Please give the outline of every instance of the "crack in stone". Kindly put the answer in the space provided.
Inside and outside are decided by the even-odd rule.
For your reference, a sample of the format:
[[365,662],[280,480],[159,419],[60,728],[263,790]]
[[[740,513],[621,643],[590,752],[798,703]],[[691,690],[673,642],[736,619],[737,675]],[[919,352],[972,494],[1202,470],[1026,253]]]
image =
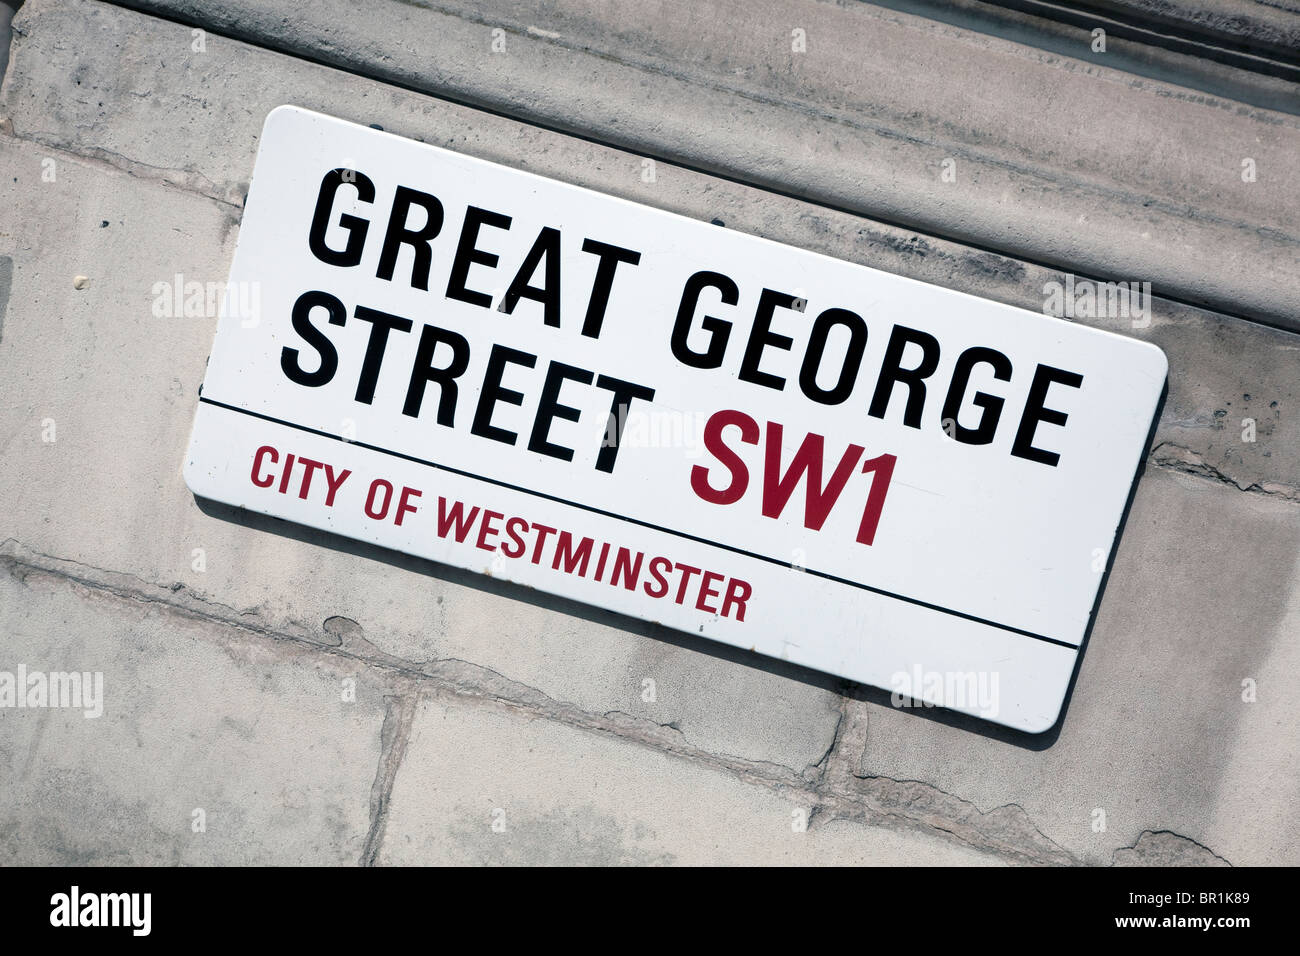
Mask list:
[[360,866],[374,866],[383,843],[393,787],[407,748],[419,697],[417,691],[385,696],[386,710],[380,736],[381,751],[371,792],[370,805],[370,826],[359,862]]
[[14,128],[11,117],[5,117],[0,133],[19,142],[32,144],[45,150],[62,153],[92,168],[119,174],[148,183],[179,189],[184,192],[210,200],[242,215],[242,188],[231,187],[224,195],[214,183],[198,172],[168,167],[152,166],[103,147],[67,142],[56,136],[37,133],[20,133]]
[[1234,866],[1231,862],[1193,838],[1168,830],[1148,830],[1143,831],[1131,845],[1118,848],[1112,852],[1111,866]]
[[808,764],[803,773],[804,778],[810,778],[817,784],[824,782],[830,771],[831,763],[841,739],[843,730],[846,724],[846,709],[850,700],[846,693],[841,692],[836,723],[830,743],[820,758]]
[[1259,494],[1284,500],[1300,502],[1300,488],[1274,482],[1243,484],[1209,463],[1198,453],[1187,447],[1171,441],[1163,441],[1152,450],[1149,460],[1156,466],[1203,478],[1229,486],[1244,493]]
[[965,845],[992,851],[1031,865],[1081,865],[1081,859],[1048,837],[1034,824],[1022,806],[1011,802],[984,812],[970,801],[942,789],[930,782],[895,778],[882,775],[854,776],[853,783],[840,783],[824,791],[839,815],[857,820],[857,810],[863,806],[886,816],[900,818],[913,828],[945,832]]

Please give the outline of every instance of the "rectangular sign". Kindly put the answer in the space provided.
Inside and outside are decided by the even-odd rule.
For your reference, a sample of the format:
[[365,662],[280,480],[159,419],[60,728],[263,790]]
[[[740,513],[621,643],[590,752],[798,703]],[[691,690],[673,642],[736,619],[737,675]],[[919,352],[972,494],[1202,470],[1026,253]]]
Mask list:
[[1036,733],[1052,727],[1061,708],[1165,380],[1167,360],[1156,346],[794,248],[292,107],[277,108],[266,122],[183,475],[194,494],[582,601]]

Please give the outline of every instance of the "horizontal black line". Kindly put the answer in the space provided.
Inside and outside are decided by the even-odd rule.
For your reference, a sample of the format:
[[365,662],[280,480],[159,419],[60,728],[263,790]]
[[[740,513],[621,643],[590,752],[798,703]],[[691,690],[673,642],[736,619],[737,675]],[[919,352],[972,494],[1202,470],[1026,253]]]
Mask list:
[[[497,486],[681,538],[786,568],[794,568],[789,562],[727,544],[658,525],[496,479],[441,464],[389,449],[349,439],[317,429],[200,396],[200,402],[308,433]],[[814,569],[799,568],[797,573],[803,573],[960,618],[1074,650],[1078,647],[1057,639],[937,605]]]
[[1074,0],[1073,7],[1057,0],[983,0],[989,3],[1040,18],[1087,29],[1102,25],[1111,35],[1124,37],[1149,46],[1154,46],[1227,64],[1246,71],[1285,79],[1296,82],[1300,73],[1300,57],[1283,42],[1270,43],[1257,32],[1243,32],[1239,37],[1192,20],[1178,20],[1175,15],[1162,19],[1135,8],[1114,9],[1094,0]]

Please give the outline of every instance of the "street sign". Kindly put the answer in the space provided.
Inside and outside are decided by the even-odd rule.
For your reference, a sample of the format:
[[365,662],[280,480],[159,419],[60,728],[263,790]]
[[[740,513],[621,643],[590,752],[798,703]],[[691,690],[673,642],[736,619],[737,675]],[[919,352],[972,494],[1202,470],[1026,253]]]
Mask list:
[[1157,346],[772,242],[297,108],[279,107],[266,122],[184,472],[194,494],[571,598],[892,691],[897,703],[939,704],[1026,731],[1042,732],[1056,721],[1143,454],[1168,367]]

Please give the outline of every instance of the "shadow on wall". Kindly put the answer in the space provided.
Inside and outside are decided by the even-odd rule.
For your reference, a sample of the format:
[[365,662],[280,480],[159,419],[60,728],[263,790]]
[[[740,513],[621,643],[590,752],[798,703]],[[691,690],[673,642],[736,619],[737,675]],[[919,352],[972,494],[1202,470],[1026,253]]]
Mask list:
[[5,317],[12,287],[13,261],[11,257],[0,256],[0,343],[3,343]]
[[11,25],[14,14],[22,4],[24,0],[0,0],[0,82],[4,77],[9,57],[9,50],[11,39]]

